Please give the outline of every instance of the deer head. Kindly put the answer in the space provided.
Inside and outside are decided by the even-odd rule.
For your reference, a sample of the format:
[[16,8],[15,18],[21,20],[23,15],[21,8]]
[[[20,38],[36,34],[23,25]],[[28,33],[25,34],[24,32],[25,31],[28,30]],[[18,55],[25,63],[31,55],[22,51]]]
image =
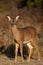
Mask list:
[[10,17],[8,14],[7,17],[8,21],[12,22],[11,23],[11,25],[15,25],[18,20],[20,16],[16,16],[16,18],[15,19]]

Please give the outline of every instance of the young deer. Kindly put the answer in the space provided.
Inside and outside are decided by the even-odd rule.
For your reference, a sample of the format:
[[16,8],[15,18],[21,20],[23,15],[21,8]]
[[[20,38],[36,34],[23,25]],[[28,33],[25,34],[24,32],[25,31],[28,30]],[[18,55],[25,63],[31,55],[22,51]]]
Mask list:
[[[19,16],[17,16],[15,20],[13,19],[9,16],[7,16],[7,17],[10,22],[12,26],[13,38],[17,41],[18,45],[16,43],[15,57],[15,63],[17,61],[17,57],[18,47],[19,44],[20,45],[20,49],[22,60],[23,62],[23,53],[22,52],[23,44],[27,44],[27,46],[28,46],[30,51],[29,54],[28,61],[30,61],[30,58],[33,51],[33,46],[32,45],[34,45],[34,47],[35,47],[38,54],[38,58],[40,61],[41,56],[39,46],[37,45],[36,34],[36,29],[35,28],[31,26],[23,28],[18,28],[16,24],[16,23],[19,18]],[[31,42],[30,43],[30,41],[31,41]],[[31,43],[32,43],[33,44],[31,44]]]

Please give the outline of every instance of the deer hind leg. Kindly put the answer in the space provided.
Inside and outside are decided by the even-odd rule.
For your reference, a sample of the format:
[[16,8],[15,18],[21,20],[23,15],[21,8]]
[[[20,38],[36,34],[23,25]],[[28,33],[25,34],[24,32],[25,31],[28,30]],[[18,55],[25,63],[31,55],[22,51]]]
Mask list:
[[18,48],[19,46],[16,42],[16,44],[15,47],[16,45],[15,50],[15,64],[17,62],[17,58]]
[[30,42],[27,44],[27,45],[29,49],[29,56],[27,60],[29,63],[30,61],[30,59],[33,52],[33,47]]
[[37,43],[37,39],[35,37],[33,40],[32,38],[32,43],[34,46],[38,55],[38,59],[39,61],[41,57],[39,45]]

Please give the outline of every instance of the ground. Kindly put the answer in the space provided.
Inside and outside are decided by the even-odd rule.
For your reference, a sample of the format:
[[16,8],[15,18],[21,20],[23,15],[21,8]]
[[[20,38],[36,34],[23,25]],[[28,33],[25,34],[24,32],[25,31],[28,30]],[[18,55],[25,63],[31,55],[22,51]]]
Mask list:
[[17,63],[14,63],[14,58],[11,59],[6,56],[7,55],[1,54],[0,55],[0,65],[43,65],[43,58],[39,61],[32,59],[31,59],[30,63],[28,62],[27,61],[26,59],[23,64],[21,61],[21,57],[18,57]]

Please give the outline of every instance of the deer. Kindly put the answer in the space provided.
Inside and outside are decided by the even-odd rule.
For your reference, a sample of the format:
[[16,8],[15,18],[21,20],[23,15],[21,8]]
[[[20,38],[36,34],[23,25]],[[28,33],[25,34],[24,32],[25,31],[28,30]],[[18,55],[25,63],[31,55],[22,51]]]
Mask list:
[[[29,55],[27,59],[28,62],[30,62],[30,58],[33,52],[33,46],[35,47],[38,57],[38,60],[40,60],[41,59],[41,53],[40,53],[40,50],[37,39],[36,39],[36,29],[33,26],[24,27],[24,28],[18,28],[16,24],[19,18],[20,18],[20,16],[16,16],[15,20],[14,18],[12,19],[9,15],[6,16],[11,25],[11,28],[12,28],[12,33],[13,33],[13,39],[15,39],[17,42],[15,43],[16,44],[16,49],[15,49],[15,62],[17,62],[17,52],[18,52],[18,48],[20,44],[20,53],[21,53],[22,62],[24,62],[24,59],[23,59],[23,52],[22,52],[22,49],[23,49],[23,44],[26,44],[28,47],[29,48]],[[32,45],[34,45],[32,46]]]

